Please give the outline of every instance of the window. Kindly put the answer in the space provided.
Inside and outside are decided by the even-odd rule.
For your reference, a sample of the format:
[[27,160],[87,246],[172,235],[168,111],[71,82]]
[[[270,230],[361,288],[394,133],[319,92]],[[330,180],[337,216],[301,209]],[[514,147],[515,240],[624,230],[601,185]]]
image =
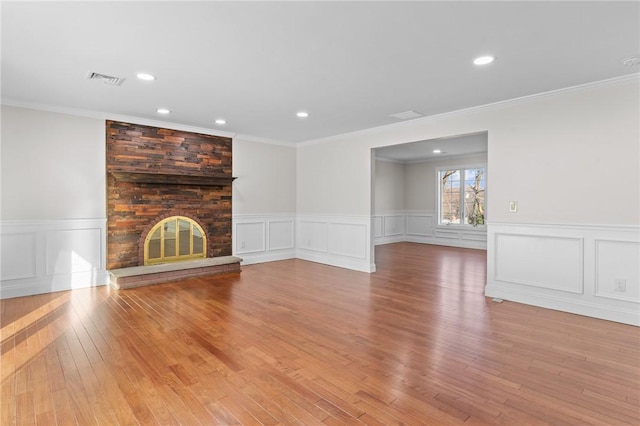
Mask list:
[[473,166],[473,167],[439,168],[437,172],[439,185],[438,196],[438,224],[447,225],[451,224],[476,226],[485,224],[486,211],[485,204],[486,182],[486,166]]

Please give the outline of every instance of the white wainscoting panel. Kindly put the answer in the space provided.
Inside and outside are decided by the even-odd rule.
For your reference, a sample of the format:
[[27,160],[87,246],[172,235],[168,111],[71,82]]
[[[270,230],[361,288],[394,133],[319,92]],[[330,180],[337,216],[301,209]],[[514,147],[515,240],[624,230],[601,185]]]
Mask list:
[[257,222],[253,222],[237,223],[235,228],[236,232],[236,237],[235,254],[240,255],[266,251],[266,222],[262,221]]
[[379,215],[375,215],[377,216],[374,216],[373,225],[373,234],[374,238],[378,239],[384,237],[384,216]]
[[[640,304],[640,265],[640,243],[636,242],[613,240],[595,240],[595,247],[596,267],[595,276],[595,295],[601,297],[623,300]],[[619,279],[624,281],[625,291],[618,289],[616,283]]]
[[290,219],[288,220],[271,220],[269,223],[269,246],[270,250],[290,250],[295,249],[295,222]]
[[495,233],[495,280],[510,283],[516,283],[530,286],[548,288],[555,290],[583,294],[583,238],[575,238],[557,237],[545,235],[520,235]]
[[91,271],[96,266],[101,270],[103,266],[103,252],[101,249],[101,229],[92,229],[56,230],[46,232],[46,274],[51,275],[66,274]]
[[302,259],[365,272],[375,272],[375,265],[371,257],[371,228],[376,221],[371,217],[337,216],[339,215],[326,216],[308,215],[298,215],[297,222],[297,242],[296,257]]
[[5,281],[20,279],[36,278],[36,232],[30,232],[8,233],[2,232],[1,239],[1,259],[0,280]]
[[458,240],[459,238],[459,232],[456,231],[452,229],[435,229],[434,234],[435,237],[438,238],[453,240]]
[[0,221],[0,238],[2,242],[0,285],[0,298],[8,298],[108,284],[108,274],[105,268],[106,246],[106,219],[76,219],[37,221]]
[[405,216],[404,212],[389,211],[389,212],[380,213],[374,216],[373,224],[374,228],[374,240],[376,244],[385,244],[404,241],[405,227]]
[[397,214],[399,215],[392,215],[384,216],[384,232],[385,236],[400,236],[405,233],[404,228],[404,223],[405,219],[404,215]]
[[[488,226],[488,281],[485,290],[485,296],[528,304],[640,326],[640,227],[629,226],[491,223]],[[624,291],[615,288],[616,279],[622,279],[626,282]]]
[[233,254],[243,259],[242,265],[295,258],[295,214],[273,214],[271,215],[233,215],[233,231],[232,235],[233,247]]
[[374,239],[376,245],[407,241],[411,242],[479,249],[487,249],[486,227],[436,226],[436,217],[433,211],[426,210],[424,211],[390,212],[381,212],[376,214],[374,224],[375,228]]
[[335,223],[329,223],[329,241],[330,243],[329,252],[338,255],[352,257],[360,259],[366,259],[367,248],[366,244],[358,243],[368,241],[367,233],[369,228],[363,224],[357,224]]
[[326,222],[314,220],[304,220],[298,219],[298,242],[297,247],[301,249],[320,252],[328,252],[328,242],[329,238],[328,234],[329,230],[329,222]]
[[433,236],[434,228],[433,222],[434,218],[432,214],[406,214],[407,229],[406,234],[414,236],[431,237]]

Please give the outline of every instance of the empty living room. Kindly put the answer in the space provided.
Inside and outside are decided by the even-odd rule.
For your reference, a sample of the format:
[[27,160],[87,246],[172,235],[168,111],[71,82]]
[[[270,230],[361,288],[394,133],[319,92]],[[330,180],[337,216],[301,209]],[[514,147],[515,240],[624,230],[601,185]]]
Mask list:
[[245,425],[395,424],[428,425],[640,425],[640,2],[632,1],[493,2],[489,1],[245,1],[35,2],[1,1],[0,213],[0,424],[5,425]]

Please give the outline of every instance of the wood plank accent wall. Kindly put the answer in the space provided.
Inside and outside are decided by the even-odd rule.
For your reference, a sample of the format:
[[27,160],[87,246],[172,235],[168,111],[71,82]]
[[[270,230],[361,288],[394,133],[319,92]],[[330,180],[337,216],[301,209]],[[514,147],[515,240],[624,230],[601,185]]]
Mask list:
[[228,138],[106,120],[107,215],[107,269],[112,269],[142,265],[145,261],[140,255],[138,244],[144,232],[160,219],[174,214],[196,217],[207,233],[207,257],[227,256],[232,254],[232,184],[209,185],[126,182],[115,178],[113,173],[152,173],[181,176],[215,177],[228,176],[230,183],[232,172],[232,139]]

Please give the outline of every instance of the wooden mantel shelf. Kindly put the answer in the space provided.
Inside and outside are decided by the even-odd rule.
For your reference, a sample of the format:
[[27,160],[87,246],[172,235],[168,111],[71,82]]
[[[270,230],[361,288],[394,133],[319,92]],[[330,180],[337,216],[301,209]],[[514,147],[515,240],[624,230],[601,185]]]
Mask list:
[[111,171],[110,173],[116,181],[135,183],[163,184],[184,185],[211,186],[229,185],[237,178],[225,175],[211,175],[207,176],[193,175],[173,174],[149,172],[137,172]]

